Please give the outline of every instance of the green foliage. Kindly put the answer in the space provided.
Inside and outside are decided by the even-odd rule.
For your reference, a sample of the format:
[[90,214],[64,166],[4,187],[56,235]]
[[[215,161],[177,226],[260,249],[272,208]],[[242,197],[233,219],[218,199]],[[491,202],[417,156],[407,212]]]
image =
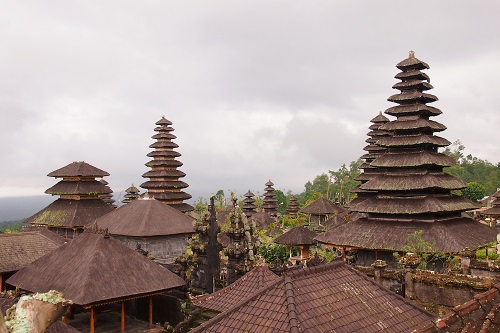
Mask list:
[[[305,185],[305,190],[300,194],[298,198],[299,206],[303,207],[313,201],[322,196],[326,197],[330,181],[328,174],[322,174],[315,177],[314,181],[308,181]],[[312,199],[314,196],[316,199]]]
[[288,199],[284,192],[280,190],[275,190],[276,199],[278,207],[277,206],[277,210],[281,215],[285,215],[287,213],[288,203]]
[[264,258],[266,263],[274,263],[278,258],[283,262],[287,262],[289,255],[288,249],[284,246],[273,242],[274,243],[268,244],[262,244],[258,247],[257,254]]
[[486,193],[485,187],[481,184],[477,182],[469,182],[466,188],[462,190],[463,197],[469,200],[474,202],[478,202],[480,200],[485,196],[485,191]]
[[350,201],[351,197],[351,190],[360,184],[360,182],[354,179],[360,174],[359,166],[364,162],[360,159],[356,161],[352,161],[348,168],[344,163],[338,170],[334,171],[330,170],[329,173],[333,181],[330,185],[330,190],[329,188],[327,199],[331,200],[332,198],[337,203],[344,204]]
[[[496,252],[496,248],[494,247],[489,247],[488,250],[488,259],[492,260],[496,260],[498,258],[498,254]],[[478,249],[476,252],[476,258],[479,259],[485,260],[486,258],[486,248],[481,248],[483,249]]]
[[17,232],[21,231],[23,225],[23,221],[22,220],[19,220],[15,221],[8,221],[0,222],[0,231],[6,233]]
[[[420,230],[410,235],[409,233],[407,242],[401,250],[405,253],[413,253],[417,255],[421,262],[417,268],[425,270],[426,269],[435,269],[438,262],[440,262],[445,269],[449,270],[458,268],[458,260],[454,256],[445,254],[446,253],[435,251],[435,245],[423,239],[422,235],[424,231]],[[402,256],[396,252],[392,255],[399,261]]]
[[446,148],[443,152],[452,157],[457,161],[456,165],[443,169],[447,173],[453,175],[468,183],[474,182],[478,183],[484,187],[484,195],[492,195],[500,186],[500,164],[494,165],[488,161],[480,159],[471,155],[464,156],[464,151],[465,147],[457,139],[451,146]]

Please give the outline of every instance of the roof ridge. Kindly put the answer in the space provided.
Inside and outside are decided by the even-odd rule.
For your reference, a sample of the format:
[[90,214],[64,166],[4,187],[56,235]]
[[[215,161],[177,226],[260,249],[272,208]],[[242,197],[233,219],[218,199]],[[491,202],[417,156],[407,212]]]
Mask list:
[[287,310],[287,314],[290,326],[290,333],[299,333],[299,325],[296,308],[295,300],[295,296],[292,279],[290,275],[286,275],[284,278],[285,295]]

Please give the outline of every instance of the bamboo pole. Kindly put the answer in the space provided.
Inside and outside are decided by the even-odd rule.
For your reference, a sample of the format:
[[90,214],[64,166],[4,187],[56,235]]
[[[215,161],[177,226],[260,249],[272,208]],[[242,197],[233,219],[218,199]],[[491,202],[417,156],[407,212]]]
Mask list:
[[95,332],[94,328],[95,318],[95,307],[93,306],[91,306],[91,310],[90,325],[90,333],[94,333]]
[[125,304],[123,301],[121,304],[121,332],[124,332],[125,330]]
[[153,323],[153,305],[152,296],[150,296],[149,299],[149,324],[152,325]]

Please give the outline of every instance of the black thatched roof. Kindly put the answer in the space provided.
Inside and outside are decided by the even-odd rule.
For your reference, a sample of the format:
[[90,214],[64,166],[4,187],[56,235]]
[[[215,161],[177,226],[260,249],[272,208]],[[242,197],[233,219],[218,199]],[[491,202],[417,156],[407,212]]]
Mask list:
[[85,232],[76,238],[45,256],[25,267],[8,279],[7,283],[32,292],[46,292],[50,290],[57,290],[63,293],[66,299],[71,299],[76,305],[87,306],[94,305],[105,302],[110,302],[157,293],[179,287],[185,284],[183,280],[168,270],[150,260],[111,237],[89,232]]
[[103,194],[112,193],[112,190],[107,186],[96,180],[81,180],[75,181],[61,180],[55,185],[45,191],[45,193],[55,195],[68,195],[72,194],[83,195],[96,195]]
[[284,233],[280,236],[274,239],[275,243],[286,245],[311,245],[318,243],[313,239],[317,236],[317,232],[310,230],[304,226],[300,226],[293,228]]
[[453,253],[457,253],[466,248],[474,249],[490,243],[496,237],[497,231],[494,229],[468,218],[459,218],[429,223],[430,222],[408,222],[386,221],[361,218],[347,224],[341,225],[317,236],[316,240],[323,243],[340,246],[344,246],[367,249],[373,249],[393,251],[402,251],[403,247],[408,243],[408,235],[422,231],[422,239],[429,242],[434,245],[435,252]]
[[49,177],[63,178],[64,177],[99,177],[110,176],[107,172],[97,168],[83,161],[79,162],[73,162],[62,168],[55,170],[48,174]]
[[42,225],[67,228],[82,227],[102,216],[114,210],[113,206],[108,204],[98,197],[94,199],[75,200],[65,199],[58,199],[40,211],[25,220],[26,223],[37,225]]
[[45,228],[38,228],[32,231],[28,231],[6,234],[0,234],[0,273],[14,272],[49,253],[54,250],[65,242],[63,238],[53,233]]
[[132,201],[97,219],[95,222],[100,227],[108,230],[111,235],[118,235],[136,237],[166,236],[180,234],[193,234],[195,231],[193,225],[193,218],[166,204],[154,199],[145,200],[143,199],[138,199]]
[[344,212],[346,210],[342,207],[337,205],[323,197],[321,197],[302,209],[301,208],[301,212],[305,214],[318,215],[326,215]]

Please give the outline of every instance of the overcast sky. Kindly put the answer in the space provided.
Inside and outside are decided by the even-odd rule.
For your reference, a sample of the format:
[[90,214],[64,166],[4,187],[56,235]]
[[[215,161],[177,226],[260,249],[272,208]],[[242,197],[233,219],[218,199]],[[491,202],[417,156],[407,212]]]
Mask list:
[[114,193],[120,193],[133,183],[137,186],[143,182],[156,122],[163,116],[172,121],[186,182],[191,186],[185,190],[196,198],[221,190],[235,190],[239,196],[249,189],[262,193],[268,180],[273,180],[275,188],[300,193],[307,181],[320,174],[347,164],[362,155],[370,119],[393,105],[386,99],[397,91],[390,88],[396,83],[397,63],[407,57],[411,49],[432,68],[426,71],[434,87],[430,92],[440,99],[432,105],[443,110],[443,115],[433,118],[449,127],[441,135],[451,141],[460,139],[469,153],[494,163],[500,162],[500,147],[498,143],[500,92],[500,1],[289,1],[205,1],[13,1],[2,1],[0,13],[0,140],[0,196],[40,195],[58,181],[45,175],[73,161],[85,161],[110,173],[107,179]]

